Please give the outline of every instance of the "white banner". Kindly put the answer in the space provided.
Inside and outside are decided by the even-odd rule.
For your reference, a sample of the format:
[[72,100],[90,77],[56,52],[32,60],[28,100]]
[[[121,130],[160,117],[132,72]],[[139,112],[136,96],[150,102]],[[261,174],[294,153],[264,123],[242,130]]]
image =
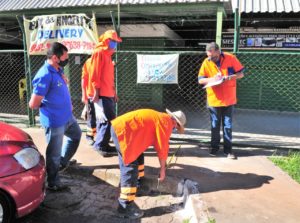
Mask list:
[[178,66],[179,54],[157,55],[143,55],[137,54],[137,83],[162,84],[178,84]]
[[58,14],[56,15],[52,15],[36,16],[31,20],[24,19],[25,35],[26,33],[27,50],[30,55],[45,55],[49,47],[52,42],[59,42],[65,45],[68,49],[68,53],[79,54],[91,54],[96,45],[98,36],[97,31],[96,21],[94,17],[92,18],[87,17],[85,14],[64,14],[62,15]]

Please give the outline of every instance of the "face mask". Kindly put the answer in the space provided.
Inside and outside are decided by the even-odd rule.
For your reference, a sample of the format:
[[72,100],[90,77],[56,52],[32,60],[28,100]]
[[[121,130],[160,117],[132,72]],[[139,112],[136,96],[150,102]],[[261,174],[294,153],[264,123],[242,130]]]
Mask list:
[[110,40],[109,43],[109,48],[112,49],[116,49],[117,45],[117,42],[116,42],[112,40]]
[[67,65],[68,63],[68,59],[63,60],[65,61],[59,60],[61,61],[57,64],[62,67],[63,67]]

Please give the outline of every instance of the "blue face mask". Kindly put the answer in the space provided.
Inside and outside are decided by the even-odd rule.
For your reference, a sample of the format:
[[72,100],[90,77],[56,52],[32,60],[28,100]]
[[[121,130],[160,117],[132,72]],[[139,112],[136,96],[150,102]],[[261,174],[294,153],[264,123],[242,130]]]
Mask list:
[[117,42],[112,40],[110,40],[109,43],[109,48],[112,49],[116,49],[117,47]]

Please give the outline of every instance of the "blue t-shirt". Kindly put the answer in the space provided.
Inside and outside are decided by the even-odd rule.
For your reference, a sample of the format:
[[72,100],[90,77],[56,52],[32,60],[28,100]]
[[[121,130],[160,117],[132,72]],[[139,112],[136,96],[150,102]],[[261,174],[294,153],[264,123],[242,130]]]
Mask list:
[[60,127],[64,125],[69,121],[72,116],[72,108],[71,99],[66,83],[62,77],[63,71],[60,67],[59,71],[58,71],[46,61],[45,61],[44,65],[39,69],[32,82],[33,86],[33,93],[40,96],[44,96],[41,104],[40,111],[40,121],[42,126],[47,127],[54,127],[52,128]]

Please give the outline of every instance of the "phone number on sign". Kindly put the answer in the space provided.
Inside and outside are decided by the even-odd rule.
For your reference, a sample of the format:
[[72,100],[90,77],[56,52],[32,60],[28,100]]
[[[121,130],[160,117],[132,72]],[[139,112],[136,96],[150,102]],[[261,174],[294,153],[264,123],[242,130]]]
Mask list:
[[[61,43],[65,45],[68,48],[69,52],[69,53],[73,51],[71,50],[76,50],[77,52],[80,50],[89,51],[94,49],[96,45],[96,44],[92,42],[80,41],[62,41]],[[51,43],[35,43],[30,46],[30,53],[35,53],[45,51],[49,48]]]

